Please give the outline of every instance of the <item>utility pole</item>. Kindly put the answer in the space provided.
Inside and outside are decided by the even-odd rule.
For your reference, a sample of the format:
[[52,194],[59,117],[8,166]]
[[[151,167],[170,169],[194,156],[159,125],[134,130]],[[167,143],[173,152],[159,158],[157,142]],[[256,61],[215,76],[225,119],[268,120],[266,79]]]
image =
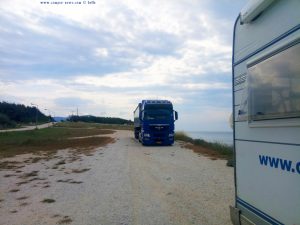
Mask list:
[[72,109],[71,113],[71,117],[70,121],[73,122],[73,115],[74,111]]
[[31,103],[32,106],[35,106],[36,110],[36,119],[35,117],[36,120],[35,121],[36,129],[38,129],[37,125],[38,121],[38,105],[36,104]]
[[[43,110],[48,111],[49,117],[48,115],[49,119],[48,124],[49,122],[48,128],[50,126],[51,120],[51,114],[50,110],[45,108],[45,109]],[[47,113],[46,114],[47,116]]]

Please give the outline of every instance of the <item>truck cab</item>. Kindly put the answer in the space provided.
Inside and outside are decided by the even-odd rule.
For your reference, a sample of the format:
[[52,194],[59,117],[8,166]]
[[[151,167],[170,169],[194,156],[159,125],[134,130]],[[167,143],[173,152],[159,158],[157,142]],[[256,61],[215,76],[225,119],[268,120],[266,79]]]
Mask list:
[[173,110],[173,106],[171,102],[167,100],[143,100],[138,105],[134,113],[134,134],[135,138],[139,140],[143,145],[172,145],[174,142],[174,131],[175,127],[174,123],[178,118],[178,113]]

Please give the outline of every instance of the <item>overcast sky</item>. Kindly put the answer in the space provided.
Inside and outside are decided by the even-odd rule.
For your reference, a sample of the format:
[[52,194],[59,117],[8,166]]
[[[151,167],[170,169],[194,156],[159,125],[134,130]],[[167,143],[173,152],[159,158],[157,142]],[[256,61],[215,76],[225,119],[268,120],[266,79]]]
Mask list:
[[[172,101],[175,109],[179,112],[179,119],[176,123],[176,130],[195,131],[222,131],[231,130],[227,122],[231,112],[231,56],[233,23],[247,0],[152,0],[148,1],[136,0],[94,0],[92,4],[41,4],[41,0],[0,0],[0,101],[5,101],[25,104],[36,103],[45,114],[45,108],[49,109],[57,116],[67,116],[78,107],[80,115],[89,114],[100,116],[111,116],[132,119],[132,113],[138,103],[143,99],[167,99]],[[49,2],[65,2],[66,0],[49,0]]]

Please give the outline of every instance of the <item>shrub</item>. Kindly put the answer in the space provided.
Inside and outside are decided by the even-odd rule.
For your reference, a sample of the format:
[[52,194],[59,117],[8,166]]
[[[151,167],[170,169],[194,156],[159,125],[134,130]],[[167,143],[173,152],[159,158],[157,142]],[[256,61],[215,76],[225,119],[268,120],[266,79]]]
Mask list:
[[205,148],[216,152],[227,159],[228,160],[227,165],[228,166],[234,166],[235,162],[234,163],[233,146],[217,142],[208,142],[202,139],[194,139],[190,137],[184,132],[180,131],[175,133],[175,140],[179,140],[192,143],[193,145],[205,147]]
[[0,113],[0,129],[11,128],[16,127],[16,123],[13,121],[11,121],[7,115]]

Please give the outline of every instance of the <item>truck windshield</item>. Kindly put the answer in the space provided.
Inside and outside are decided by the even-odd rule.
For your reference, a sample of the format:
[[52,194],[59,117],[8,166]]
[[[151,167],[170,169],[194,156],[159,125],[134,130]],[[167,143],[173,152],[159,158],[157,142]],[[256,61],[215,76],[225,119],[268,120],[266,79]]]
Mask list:
[[144,113],[144,119],[147,120],[170,120],[172,118],[172,114],[173,115],[171,110],[162,109],[158,109],[156,110],[146,110]]
[[172,111],[173,109],[172,104],[146,104],[144,109],[147,110],[170,110]]

